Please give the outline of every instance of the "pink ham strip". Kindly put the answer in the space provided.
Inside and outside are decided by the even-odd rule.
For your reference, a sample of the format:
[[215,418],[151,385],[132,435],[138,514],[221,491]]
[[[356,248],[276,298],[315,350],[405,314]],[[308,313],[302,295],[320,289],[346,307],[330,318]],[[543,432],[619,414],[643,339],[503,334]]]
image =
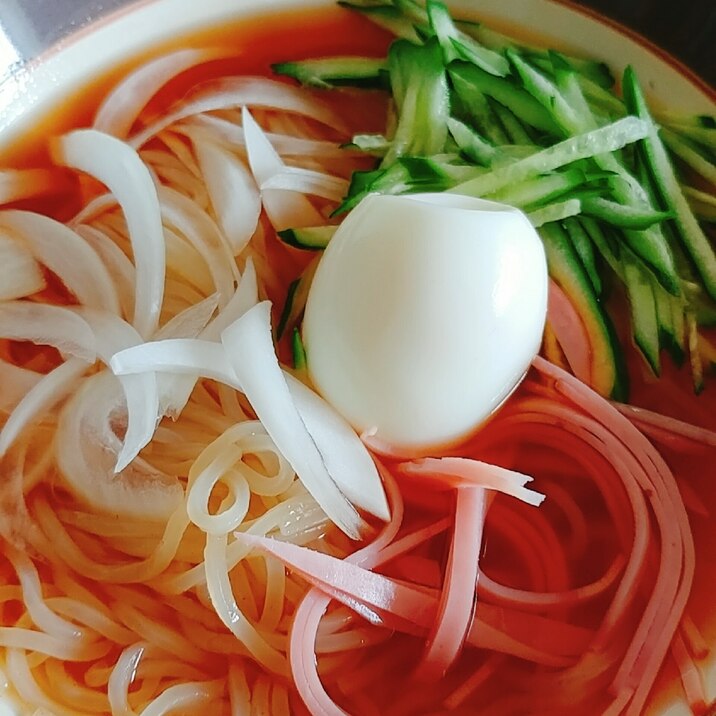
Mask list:
[[486,574],[482,573],[478,586],[478,594],[489,597],[498,604],[514,606],[526,611],[571,607],[591,600],[602,595],[613,586],[623,570],[626,559],[619,555],[600,578],[589,584],[577,588],[559,592],[537,592],[522,590],[502,585],[489,578]]
[[654,427],[672,435],[684,438],[703,446],[716,447],[716,432],[646,409],[619,403],[613,403],[616,409],[643,430],[646,427]]
[[418,677],[436,680],[442,677],[458,656],[471,624],[476,596],[476,586],[478,575],[479,556],[482,542],[486,504],[485,489],[478,487],[466,486],[457,488],[454,530],[443,588],[438,600],[437,619],[429,637],[423,657],[417,673]]
[[444,458],[426,458],[400,464],[398,473],[415,478],[422,478],[434,489],[446,489],[472,486],[485,488],[501,492],[538,507],[544,500],[544,495],[525,488],[525,484],[532,481],[531,477],[517,472],[476,460],[457,457],[446,457]]
[[590,385],[591,377],[591,348],[587,331],[578,313],[564,292],[554,281],[549,280],[547,319],[563,351],[569,365],[575,376],[585,383]]
[[[537,356],[532,364],[542,375],[555,382],[556,389],[590,415],[613,434],[626,447],[635,466],[646,479],[642,487],[649,499],[660,531],[661,555],[659,572],[653,592],[615,679],[613,689],[617,694],[634,689],[634,694],[626,710],[626,714],[640,714],[668,651],[682,615],[691,589],[695,566],[694,544],[686,512],[673,475],[663,459],[647,439],[615,408],[569,374]],[[668,505],[669,515],[664,514]]]

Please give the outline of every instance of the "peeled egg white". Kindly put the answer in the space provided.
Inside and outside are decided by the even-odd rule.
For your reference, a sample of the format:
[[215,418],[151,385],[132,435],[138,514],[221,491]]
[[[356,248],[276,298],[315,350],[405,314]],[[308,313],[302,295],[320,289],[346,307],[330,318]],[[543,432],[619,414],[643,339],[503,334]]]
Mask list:
[[488,201],[450,194],[420,194],[404,196],[372,195],[363,200],[344,221],[331,240],[318,266],[308,298],[302,330],[310,376],[318,391],[360,432],[367,432],[399,454],[446,446],[466,436],[487,418],[518,385],[539,348],[546,315],[548,278],[543,244],[525,216],[514,208]]

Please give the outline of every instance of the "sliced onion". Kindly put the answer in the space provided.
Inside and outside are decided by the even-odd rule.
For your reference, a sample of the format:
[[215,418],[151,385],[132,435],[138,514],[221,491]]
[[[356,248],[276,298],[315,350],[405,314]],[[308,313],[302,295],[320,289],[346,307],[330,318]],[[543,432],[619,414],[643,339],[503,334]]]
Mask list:
[[213,220],[192,201],[178,192],[168,187],[160,187],[159,194],[161,205],[161,214],[165,223],[179,231],[196,250],[204,260],[211,274],[215,289],[218,294],[220,307],[225,305],[234,293],[234,283],[237,272],[227,241]]
[[120,310],[119,301],[111,275],[95,251],[79,236],[71,229],[59,222],[37,213],[22,211],[0,211],[0,229],[18,236],[32,252],[36,259],[58,276],[63,283],[74,295],[80,303],[108,310],[118,314]]
[[0,433],[0,457],[2,457],[26,428],[36,420],[40,418],[68,396],[88,367],[88,363],[76,357],[67,361],[45,375],[24,395],[8,418]]
[[222,333],[222,340],[231,364],[244,392],[269,435],[312,495],[333,522],[348,535],[355,539],[359,538],[363,527],[361,518],[337,486],[297,409],[278,362],[271,335],[270,314],[271,306],[270,302],[262,302],[250,310]]
[[64,175],[57,170],[51,169],[5,169],[0,172],[0,206],[11,203],[59,191],[68,187],[69,183]]
[[230,243],[234,255],[238,255],[246,246],[255,232],[258,225],[261,209],[261,201],[258,189],[250,172],[243,162],[230,152],[210,141],[195,141],[194,146],[214,210],[224,234]]
[[6,236],[0,234],[0,301],[10,300],[25,297],[42,290],[45,286],[44,276],[40,267],[33,257],[32,253],[19,243]]
[[278,81],[260,77],[242,76],[244,77],[228,77],[210,81],[200,86],[176,109],[168,113],[142,131],[131,137],[130,143],[135,147],[140,147],[164,129],[178,121],[201,113],[246,106],[257,107],[296,113],[311,118],[343,133],[347,133],[344,122],[324,103],[306,91]]
[[81,224],[76,226],[76,231],[94,250],[102,261],[112,277],[121,308],[121,315],[128,319],[133,315],[135,288],[135,268],[131,261],[118,245],[103,232],[92,226]]
[[140,459],[136,460],[121,472],[115,475],[116,458],[121,449],[121,442],[111,428],[118,413],[123,412],[125,399],[120,383],[111,373],[104,371],[84,380],[60,414],[55,450],[58,467],[67,487],[86,504],[105,513],[154,522],[165,522],[183,501],[183,490],[176,478],[165,475],[153,469]]
[[201,334],[201,339],[212,341],[219,341],[223,330],[240,317],[247,311],[258,303],[258,283],[253,261],[250,256],[247,261],[238,287],[229,303],[222,309],[218,315],[206,328]]
[[60,353],[72,355],[88,363],[93,363],[96,355],[96,344],[93,332],[85,321],[73,311],[63,307],[22,301],[11,301],[0,304],[0,337],[11,340],[30,342],[55,347]]
[[390,511],[378,470],[370,455],[351,426],[321,397],[302,383],[288,374],[284,373],[292,398],[303,422],[319,450],[327,470],[345,496],[356,506],[383,520],[390,519]]
[[140,374],[146,372],[165,372],[206,378],[215,380],[243,392],[241,384],[232,369],[223,346],[219,343],[197,339],[180,339],[176,338],[153,342],[149,342],[120,351],[113,356],[110,362],[110,367],[117,376]]
[[[127,466],[152,439],[157,421],[159,409],[159,398],[156,377],[152,372],[139,375],[119,377],[126,401],[126,431],[122,447],[117,457],[115,471],[119,472]],[[132,326],[120,318],[109,313],[83,308],[77,310],[91,328],[96,338],[98,354],[107,365],[114,354],[120,350],[142,342],[141,336]]]
[[[319,225],[323,223],[323,217],[304,196],[295,192],[276,189],[269,189],[261,193],[264,208],[271,222],[276,230],[282,230],[287,228]],[[249,163],[257,184],[261,187],[274,176],[283,172],[286,166],[269,141],[266,135],[251,115],[248,109],[244,106],[242,114]]]
[[0,359],[0,384],[3,388],[0,391],[0,411],[8,413],[12,411],[27,393],[42,379],[43,375],[39,373],[17,366]]
[[295,167],[286,166],[283,170],[269,177],[261,186],[261,191],[274,190],[281,190],[290,191],[317,196],[334,201],[340,201],[346,195],[349,185],[348,180],[317,171]]
[[218,294],[213,294],[202,301],[189,307],[175,316],[158,330],[152,340],[162,340],[168,338],[194,338],[202,333],[209,323],[218,306]]
[[[352,428],[320,397],[288,374],[283,373],[293,404],[293,409],[298,412],[303,430],[308,431],[314,447],[319,453],[326,471],[341,491],[354,505],[382,519],[389,517],[384,491],[374,463]],[[139,345],[115,354],[109,364],[117,376],[156,371],[212,379],[245,393],[243,386],[234,370],[222,345],[205,340],[173,339]]]
[[[173,127],[174,131],[181,132],[187,135],[193,141],[203,138],[222,143],[237,148],[245,148],[246,142],[243,127],[225,119],[207,114],[201,114],[187,119],[180,125]],[[317,140],[270,132],[266,132],[267,137],[276,151],[283,156],[341,159],[345,159],[346,151],[337,143],[324,140]]]
[[188,69],[226,54],[217,50],[191,48],[176,51],[155,59],[144,64],[138,69],[127,76],[105,97],[96,114],[94,122],[94,129],[122,138],[128,135],[136,119],[152,97],[166,84],[175,77]]
[[116,198],[124,213],[132,246],[136,271],[136,292],[133,325],[144,338],[153,334],[157,327],[162,306],[165,274],[165,250],[160,208],[156,190],[149,171],[134,150],[123,142],[109,135],[91,129],[73,131],[61,137],[58,141],[55,155],[58,162],[88,173],[107,186]]

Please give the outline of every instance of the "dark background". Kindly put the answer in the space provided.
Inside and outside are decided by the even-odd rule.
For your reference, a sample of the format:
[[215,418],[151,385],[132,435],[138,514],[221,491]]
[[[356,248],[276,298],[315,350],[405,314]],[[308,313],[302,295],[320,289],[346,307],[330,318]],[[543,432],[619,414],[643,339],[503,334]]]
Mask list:
[[668,51],[693,69],[712,85],[716,87],[716,0],[580,0],[574,4],[586,5],[636,30]]

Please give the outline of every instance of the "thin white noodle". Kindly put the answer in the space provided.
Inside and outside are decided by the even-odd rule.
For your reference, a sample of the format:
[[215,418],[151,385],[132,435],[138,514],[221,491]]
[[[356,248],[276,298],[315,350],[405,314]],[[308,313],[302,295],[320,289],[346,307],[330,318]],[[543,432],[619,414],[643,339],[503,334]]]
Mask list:
[[187,683],[171,686],[158,697],[141,712],[141,716],[163,716],[180,709],[197,713],[202,711],[207,712],[208,704],[220,696],[225,688],[223,682],[216,681],[200,683],[202,682]]
[[136,712],[130,707],[128,699],[129,688],[135,679],[139,663],[148,645],[146,642],[140,642],[127,647],[121,654],[111,672],[108,684],[108,698],[112,716],[137,716]]

